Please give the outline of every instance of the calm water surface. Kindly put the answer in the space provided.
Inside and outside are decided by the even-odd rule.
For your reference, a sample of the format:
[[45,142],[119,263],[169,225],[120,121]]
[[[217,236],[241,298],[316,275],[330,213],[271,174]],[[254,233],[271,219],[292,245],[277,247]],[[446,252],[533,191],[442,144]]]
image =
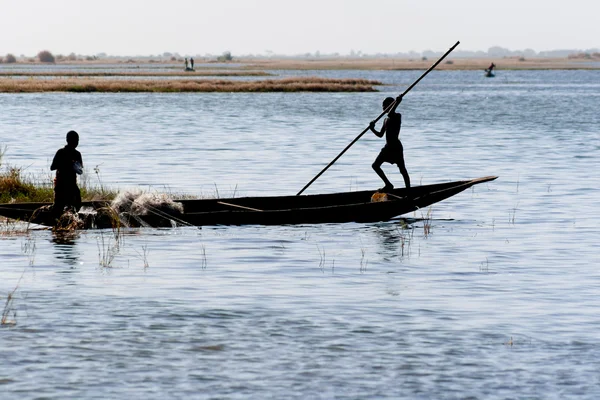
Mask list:
[[[497,78],[485,79],[481,71],[433,72],[408,95],[400,107],[403,117],[402,137],[407,167],[415,185],[494,175],[499,177],[400,221],[372,224],[341,224],[268,227],[255,226],[125,230],[116,242],[112,231],[85,231],[66,238],[41,229],[18,235],[5,226],[0,237],[0,305],[13,293],[7,316],[17,324],[0,328],[0,398],[282,398],[531,399],[598,398],[600,394],[600,276],[598,251],[599,229],[600,71],[498,71]],[[78,131],[88,182],[116,188],[206,196],[278,195],[295,194],[377,116],[384,96],[399,94],[420,75],[420,71],[273,71],[278,74],[369,78],[385,82],[379,93],[155,94],[0,94],[0,143],[7,148],[3,161],[49,181],[49,164],[70,128]],[[381,187],[370,166],[383,142],[368,133],[306,191],[311,194]],[[401,186],[401,175],[390,165],[384,168],[393,182]],[[431,213],[431,231],[418,219]]]

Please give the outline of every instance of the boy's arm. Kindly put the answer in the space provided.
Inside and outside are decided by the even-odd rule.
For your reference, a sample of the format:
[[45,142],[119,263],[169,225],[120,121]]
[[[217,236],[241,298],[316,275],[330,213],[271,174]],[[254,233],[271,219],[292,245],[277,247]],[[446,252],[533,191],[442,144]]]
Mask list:
[[382,131],[377,131],[375,128],[375,121],[371,121],[369,125],[369,129],[377,136],[381,138],[383,135],[385,131],[385,120],[381,130]]
[[403,95],[399,95],[394,103],[392,107],[388,113],[388,115],[394,113],[395,113],[396,109],[401,102],[403,97]]

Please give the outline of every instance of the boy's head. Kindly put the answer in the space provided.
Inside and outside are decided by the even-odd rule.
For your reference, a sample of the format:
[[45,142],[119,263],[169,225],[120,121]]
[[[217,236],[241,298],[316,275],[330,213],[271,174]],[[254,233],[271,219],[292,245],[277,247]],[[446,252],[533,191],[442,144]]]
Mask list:
[[395,100],[395,99],[391,97],[388,97],[383,100],[382,107],[384,110],[388,108]]
[[72,130],[67,133],[66,138],[67,144],[74,148],[76,148],[78,145],[79,140],[79,136],[77,132]]

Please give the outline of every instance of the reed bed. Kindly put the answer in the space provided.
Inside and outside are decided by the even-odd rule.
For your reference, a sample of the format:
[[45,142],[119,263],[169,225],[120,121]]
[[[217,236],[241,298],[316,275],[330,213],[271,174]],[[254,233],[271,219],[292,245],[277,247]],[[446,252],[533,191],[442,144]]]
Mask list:
[[[53,202],[54,196],[53,181],[52,174],[38,173],[40,174],[27,173],[21,168],[14,167],[9,165],[0,166],[0,203],[39,202]],[[84,177],[79,183],[82,199],[84,201],[92,201],[111,200],[116,197],[117,192],[106,188],[101,183],[99,187],[91,185],[88,178]]]
[[21,168],[7,166],[0,171],[0,203],[31,202],[49,202],[53,201],[53,190],[51,181],[38,177],[25,174]]
[[166,80],[104,79],[82,78],[48,79],[22,79],[0,78],[0,92],[7,93],[67,92],[376,92],[375,85],[383,85],[379,81],[360,79],[334,79],[311,77],[276,79],[250,81],[210,80],[186,80],[180,79]]

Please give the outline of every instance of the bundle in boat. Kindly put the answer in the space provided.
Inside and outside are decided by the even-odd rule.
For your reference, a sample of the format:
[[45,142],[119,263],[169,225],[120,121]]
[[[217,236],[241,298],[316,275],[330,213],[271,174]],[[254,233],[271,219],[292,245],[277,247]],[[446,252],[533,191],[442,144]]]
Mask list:
[[172,227],[177,220],[183,215],[183,205],[173,200],[165,194],[126,191],[119,193],[108,208],[108,210],[103,211],[99,208],[96,224],[102,226],[106,224],[106,217],[111,220],[117,215],[120,225],[130,227]]

